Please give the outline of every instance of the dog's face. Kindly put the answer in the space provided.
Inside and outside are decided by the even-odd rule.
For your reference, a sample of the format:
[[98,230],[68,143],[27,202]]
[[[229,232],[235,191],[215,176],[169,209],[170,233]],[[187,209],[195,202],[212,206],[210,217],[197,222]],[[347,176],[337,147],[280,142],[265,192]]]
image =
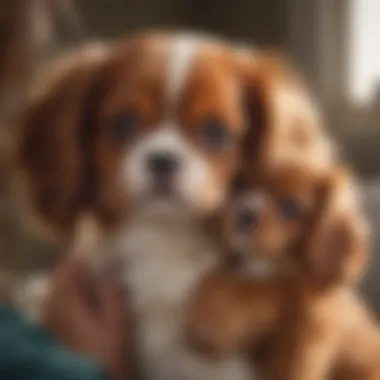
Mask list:
[[154,39],[137,44],[135,53],[127,52],[132,57],[117,57],[113,63],[113,79],[108,84],[107,100],[100,105],[99,134],[97,141],[99,148],[98,163],[104,162],[104,157],[112,155],[113,159],[106,171],[114,170],[116,182],[136,208],[151,213],[189,213],[203,214],[213,210],[222,202],[231,175],[236,165],[239,142],[248,125],[244,117],[241,80],[230,51],[224,46],[202,43],[198,39],[173,38],[166,39]]
[[238,255],[261,258],[269,260],[280,260],[287,256],[303,232],[314,211],[317,200],[318,183],[317,176],[310,170],[292,165],[288,165],[268,175],[259,182],[254,184],[247,182],[234,196],[227,209],[226,230],[230,246]]
[[368,255],[368,239],[365,222],[359,206],[357,190],[351,176],[342,168],[333,168],[327,171],[320,171],[303,164],[293,164],[280,168],[255,185],[242,188],[231,203],[226,214],[225,229],[228,243],[233,254],[237,255],[243,266],[256,261],[260,263],[265,262],[276,267],[289,264],[315,279],[325,282],[358,278]]
[[25,115],[25,128],[22,134],[18,160],[27,181],[32,209],[60,235],[69,234],[78,215],[85,210],[91,210],[103,223],[113,225],[125,217],[131,208],[147,214],[170,215],[175,214],[205,216],[222,205],[231,177],[242,160],[259,168],[262,161],[265,167],[279,162],[290,152],[302,153],[306,148],[309,156],[320,160],[320,147],[325,146],[312,107],[301,102],[308,94],[279,58],[261,53],[238,49],[232,45],[192,36],[147,34],[104,48],[97,56],[81,54],[58,71],[58,75],[32,101]]

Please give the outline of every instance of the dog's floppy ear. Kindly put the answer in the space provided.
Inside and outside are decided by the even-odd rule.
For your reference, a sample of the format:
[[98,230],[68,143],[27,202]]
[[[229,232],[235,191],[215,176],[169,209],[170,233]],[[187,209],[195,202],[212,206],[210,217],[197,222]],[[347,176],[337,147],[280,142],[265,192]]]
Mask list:
[[91,119],[94,110],[92,102],[94,84],[107,54],[105,46],[99,45],[86,47],[80,52],[75,52],[68,57],[60,58],[58,62],[50,67],[49,72],[43,74],[45,78],[44,83],[40,83],[36,90],[32,95],[22,118],[19,143],[17,148],[16,161],[18,177],[22,180],[24,205],[33,217],[38,217],[32,221],[40,227],[42,220],[43,231],[52,233],[60,237],[70,233],[80,208],[80,198],[85,190],[87,178],[85,156],[88,152],[92,132]]
[[244,97],[248,123],[248,131],[243,143],[244,157],[250,165],[266,171],[287,160],[294,161],[307,158],[311,165],[324,166],[333,159],[334,149],[327,133],[323,128],[323,125],[317,104],[302,77],[288,60],[278,54],[257,52],[242,65],[243,69]]
[[362,212],[357,189],[350,171],[339,168],[330,172],[321,182],[318,191],[318,202],[316,203],[313,217],[310,221],[309,228],[305,235],[301,253],[306,264],[307,274],[322,284],[327,284],[343,282],[355,282],[359,280],[362,272],[367,263],[369,256],[369,233],[365,218]]

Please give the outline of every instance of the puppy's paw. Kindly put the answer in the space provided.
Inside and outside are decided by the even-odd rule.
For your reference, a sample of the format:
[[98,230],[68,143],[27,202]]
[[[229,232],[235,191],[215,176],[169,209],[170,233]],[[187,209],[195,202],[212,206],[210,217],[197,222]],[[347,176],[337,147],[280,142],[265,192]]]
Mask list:
[[239,300],[234,294],[230,294],[224,289],[218,289],[210,292],[204,292],[194,303],[191,311],[187,329],[187,335],[188,341],[192,348],[203,354],[212,357],[219,357],[226,356],[237,350],[244,345],[248,333],[249,323],[247,315]]
[[216,324],[212,325],[209,321],[201,321],[195,322],[193,321],[190,325],[188,329],[187,334],[188,342],[192,348],[199,353],[208,357],[217,358],[223,356],[226,352],[225,344],[223,340],[217,330]]

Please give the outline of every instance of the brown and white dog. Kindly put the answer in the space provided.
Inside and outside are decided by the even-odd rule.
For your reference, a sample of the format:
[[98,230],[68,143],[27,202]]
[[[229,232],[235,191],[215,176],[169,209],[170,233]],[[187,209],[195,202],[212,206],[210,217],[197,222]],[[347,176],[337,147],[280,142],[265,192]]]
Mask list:
[[76,225],[82,215],[90,215],[104,236],[103,256],[120,259],[122,276],[130,288],[139,324],[139,350],[145,377],[157,379],[243,379],[251,376],[242,358],[232,358],[219,362],[210,362],[192,353],[187,347],[183,329],[187,314],[187,300],[203,275],[218,265],[220,258],[219,247],[202,228],[202,220],[220,207],[224,200],[233,174],[238,166],[241,150],[249,153],[249,163],[259,169],[259,161],[266,169],[276,165],[286,157],[307,157],[316,165],[323,165],[330,160],[327,138],[320,127],[316,110],[299,78],[277,58],[201,36],[152,33],[135,37],[96,51],[95,55],[83,53],[65,64],[33,98],[26,113],[19,154],[22,177],[26,184],[28,205],[53,234],[71,243]]

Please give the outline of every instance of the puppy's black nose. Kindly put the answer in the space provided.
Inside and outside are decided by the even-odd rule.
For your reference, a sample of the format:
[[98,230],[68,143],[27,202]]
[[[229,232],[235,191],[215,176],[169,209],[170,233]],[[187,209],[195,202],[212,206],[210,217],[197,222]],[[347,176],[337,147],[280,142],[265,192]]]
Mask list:
[[240,210],[239,210],[236,215],[236,228],[241,232],[247,232],[251,230],[254,227],[258,220],[259,215],[257,211],[248,208],[244,208]]
[[152,174],[159,176],[169,176],[173,175],[179,166],[179,158],[174,155],[170,153],[163,153],[154,153],[149,156],[147,160],[147,164],[148,168]]

